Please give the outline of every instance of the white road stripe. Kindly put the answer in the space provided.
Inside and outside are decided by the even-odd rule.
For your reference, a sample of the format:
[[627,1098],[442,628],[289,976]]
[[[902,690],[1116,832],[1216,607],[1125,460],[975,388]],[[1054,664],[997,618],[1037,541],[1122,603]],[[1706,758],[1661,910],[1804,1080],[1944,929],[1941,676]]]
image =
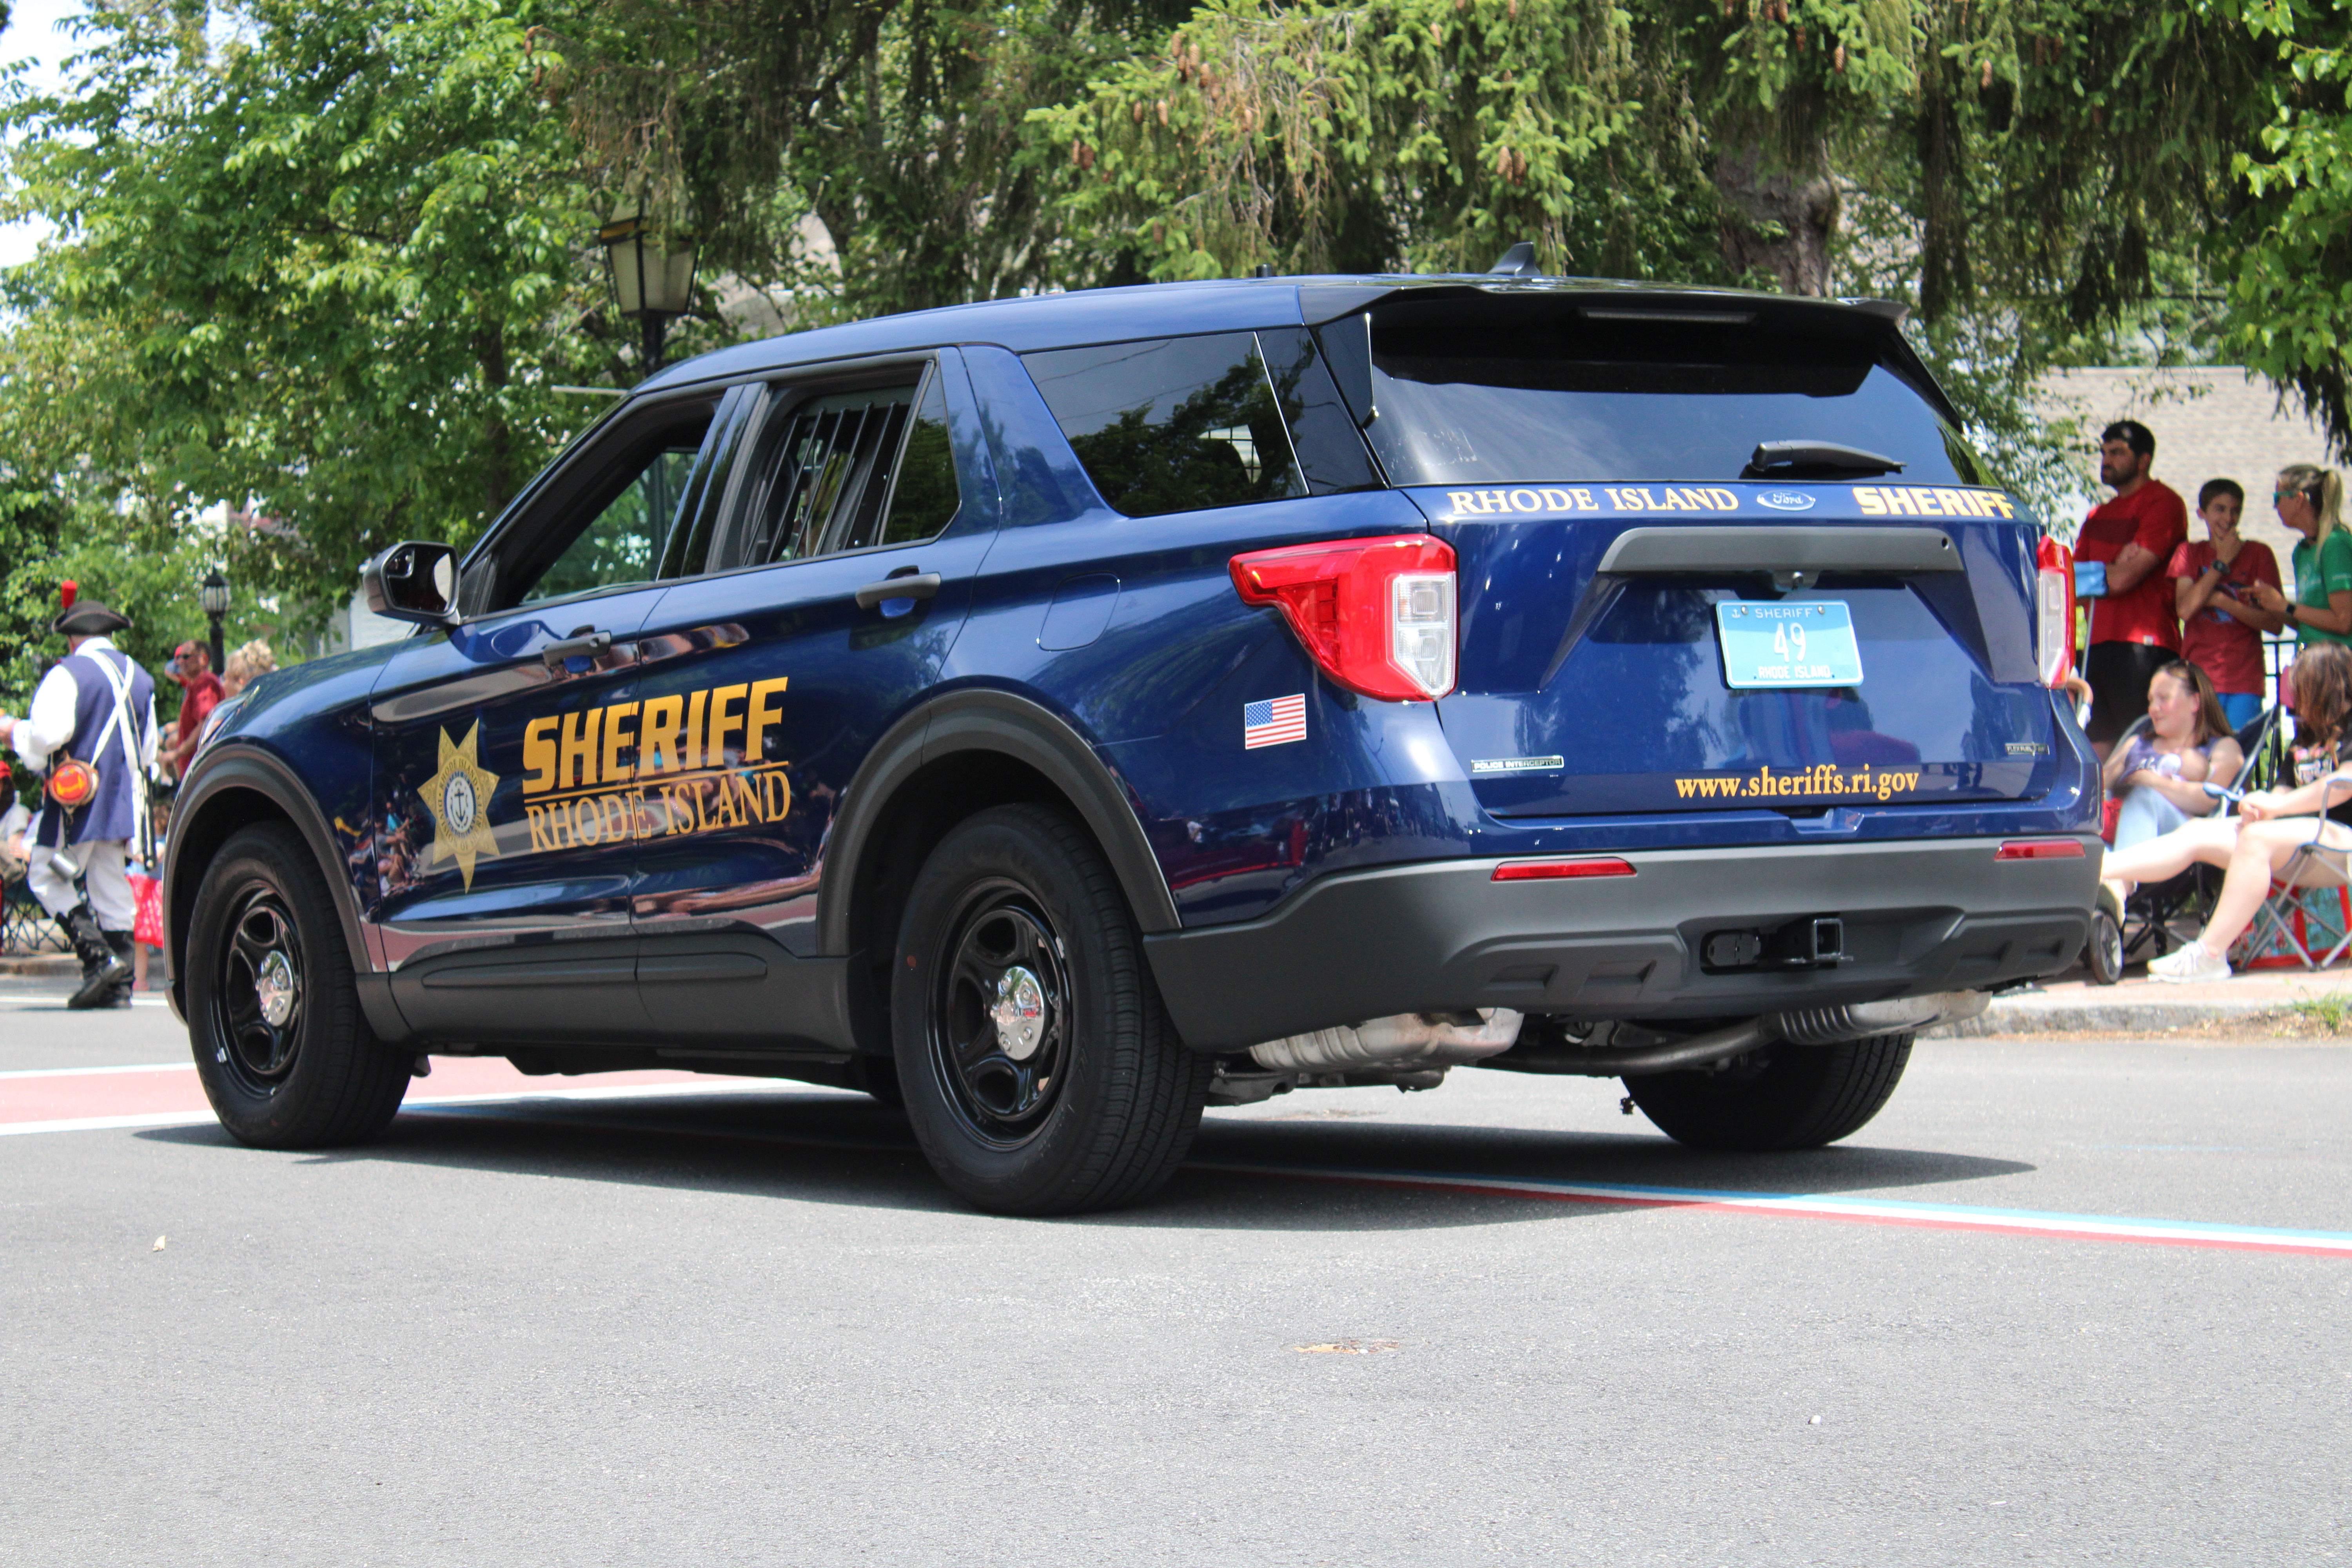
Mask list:
[[[647,1098],[768,1093],[787,1089],[803,1094],[811,1086],[764,1080],[729,1080],[708,1083],[578,1087],[416,1099],[404,1103],[403,1111],[429,1111],[436,1109],[503,1104],[526,1104],[535,1101],[604,1101]],[[0,1123],[0,1136],[205,1124],[215,1121],[213,1111],[206,1110]],[[116,1068],[118,1072],[151,1069]]]
[[194,1071],[195,1065],[192,1060],[163,1063],[45,1068],[41,1069],[16,1069],[0,1071],[0,1079],[32,1079],[93,1075],[146,1073],[173,1071]]

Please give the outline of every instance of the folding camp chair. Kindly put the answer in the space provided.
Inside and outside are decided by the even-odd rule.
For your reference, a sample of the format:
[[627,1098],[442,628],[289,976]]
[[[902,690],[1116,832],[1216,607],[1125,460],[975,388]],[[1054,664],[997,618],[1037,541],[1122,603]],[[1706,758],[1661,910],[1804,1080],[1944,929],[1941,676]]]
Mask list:
[[[2326,819],[2326,810],[2352,799],[2352,780],[2331,778],[2324,790],[2320,808],[2323,827],[2313,842],[2297,849],[2273,877],[2268,894],[2236,951],[2247,955],[2283,954],[2299,960],[2305,971],[2329,967],[2352,948],[2352,919],[2344,918],[2348,904],[2338,883],[2330,882],[2306,887],[2300,884],[2301,874],[2326,852],[2352,848],[2352,829]],[[2314,891],[2336,892],[2336,913],[2332,921],[2306,904],[2305,895]],[[2334,937],[2323,954],[2315,955],[2314,948]]]
[[[2219,889],[2221,871],[2200,863],[2168,880],[2138,886],[2126,904],[2120,926],[2103,911],[2096,913],[2085,956],[2095,984],[2116,984],[2126,965],[2137,960],[2146,948],[2147,957],[2162,957],[2180,942],[2172,926],[2185,913],[2210,907]],[[2287,752],[2281,708],[2272,707],[2233,734],[2245,761],[2227,786],[2235,794],[2269,786],[2285,772]],[[2147,721],[2143,717],[2127,729],[2116,744],[2127,746]],[[2227,815],[2232,804],[2225,797],[2217,803],[2216,815]]]
[[66,950],[68,944],[63,931],[32,895],[19,864],[8,862],[5,882],[0,882],[0,954],[19,956]]

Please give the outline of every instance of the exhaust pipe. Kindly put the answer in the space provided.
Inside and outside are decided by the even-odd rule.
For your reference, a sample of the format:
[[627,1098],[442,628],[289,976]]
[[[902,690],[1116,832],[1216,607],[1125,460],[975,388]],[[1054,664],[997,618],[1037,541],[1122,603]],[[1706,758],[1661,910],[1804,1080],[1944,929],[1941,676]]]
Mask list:
[[1808,1047],[1832,1045],[1973,1017],[1984,1012],[1990,1000],[1986,992],[1962,991],[1880,1002],[1808,1008],[1770,1015],[1721,1029],[1644,1046],[1547,1052],[1515,1061],[1489,1058],[1479,1065],[1556,1074],[1608,1077],[1637,1076],[1708,1065],[1778,1042]]

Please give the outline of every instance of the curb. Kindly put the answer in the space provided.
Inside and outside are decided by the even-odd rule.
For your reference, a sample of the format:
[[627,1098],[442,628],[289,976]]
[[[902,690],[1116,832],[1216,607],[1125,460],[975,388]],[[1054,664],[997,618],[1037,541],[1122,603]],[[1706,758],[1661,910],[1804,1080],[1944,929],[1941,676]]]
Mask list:
[[2253,1017],[2281,1012],[2279,1002],[2225,1003],[2137,1001],[2101,1005],[2037,1003],[2025,997],[2009,1002],[1997,997],[1985,1013],[1975,1018],[1922,1032],[1923,1038],[1973,1037],[2053,1033],[2129,1033],[2164,1031],[2221,1020]]
[[44,978],[76,977],[80,972],[79,960],[69,953],[52,955],[15,955],[0,956],[0,975]]

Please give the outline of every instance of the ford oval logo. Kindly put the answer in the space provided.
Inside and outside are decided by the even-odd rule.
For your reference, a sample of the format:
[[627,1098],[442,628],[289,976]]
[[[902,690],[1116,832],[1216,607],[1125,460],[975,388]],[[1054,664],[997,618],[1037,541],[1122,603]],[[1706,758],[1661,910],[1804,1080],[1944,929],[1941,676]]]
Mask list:
[[1799,511],[1810,510],[1815,505],[1815,498],[1809,493],[1785,490],[1764,491],[1757,497],[1759,504],[1768,508],[1786,511]]

